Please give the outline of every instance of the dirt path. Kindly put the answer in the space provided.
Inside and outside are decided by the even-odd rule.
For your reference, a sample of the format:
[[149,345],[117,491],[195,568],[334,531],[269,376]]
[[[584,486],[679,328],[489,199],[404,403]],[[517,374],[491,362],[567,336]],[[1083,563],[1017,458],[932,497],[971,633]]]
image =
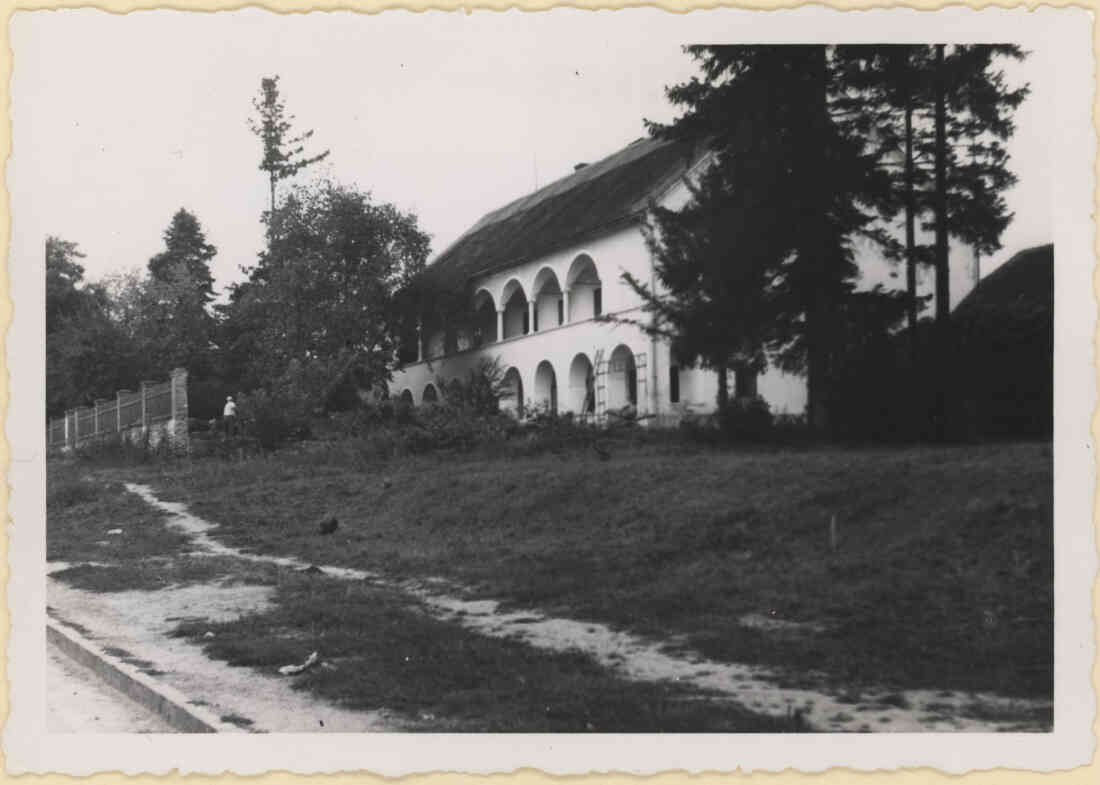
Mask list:
[[[498,601],[463,599],[463,588],[439,579],[400,583],[387,580],[376,573],[344,567],[320,566],[325,575],[346,580],[364,580],[402,589],[422,601],[439,616],[485,635],[517,639],[544,650],[582,650],[606,666],[634,680],[683,682],[731,696],[750,709],[776,715],[800,713],[813,728],[824,731],[954,731],[1047,730],[1033,719],[1051,704],[986,694],[926,690],[894,691],[863,691],[857,701],[815,690],[778,687],[772,674],[765,668],[712,661],[690,653],[671,653],[665,643],[614,630],[602,624],[550,617],[533,610],[502,612]],[[313,566],[295,558],[246,553],[220,542],[209,533],[217,526],[190,513],[184,504],[160,501],[148,486],[127,483],[127,489],[169,515],[167,524],[188,534],[201,552],[302,569]]]

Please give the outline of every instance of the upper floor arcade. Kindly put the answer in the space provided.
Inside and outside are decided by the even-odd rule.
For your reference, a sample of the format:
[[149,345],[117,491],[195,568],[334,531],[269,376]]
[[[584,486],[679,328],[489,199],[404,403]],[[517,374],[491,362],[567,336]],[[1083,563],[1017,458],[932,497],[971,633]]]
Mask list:
[[425,313],[421,324],[416,357],[417,362],[440,359],[454,354],[561,330],[605,316],[624,316],[640,308],[642,300],[623,278],[624,272],[646,282],[651,276],[651,260],[639,226],[626,227],[611,235],[593,240],[584,246],[567,249],[535,261],[478,277],[471,282],[467,314],[448,325],[446,316]]

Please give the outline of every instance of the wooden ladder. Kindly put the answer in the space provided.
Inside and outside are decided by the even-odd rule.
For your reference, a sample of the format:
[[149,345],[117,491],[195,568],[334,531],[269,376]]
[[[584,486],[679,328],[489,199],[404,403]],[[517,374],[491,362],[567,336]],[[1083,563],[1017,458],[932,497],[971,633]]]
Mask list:
[[636,395],[636,402],[635,407],[638,415],[649,411],[650,403],[647,392],[648,392],[647,353],[642,352],[635,355]]
[[597,422],[602,422],[606,416],[607,392],[606,384],[607,372],[607,363],[604,358],[604,350],[601,348],[596,351],[594,362],[594,384],[595,406],[595,414]]

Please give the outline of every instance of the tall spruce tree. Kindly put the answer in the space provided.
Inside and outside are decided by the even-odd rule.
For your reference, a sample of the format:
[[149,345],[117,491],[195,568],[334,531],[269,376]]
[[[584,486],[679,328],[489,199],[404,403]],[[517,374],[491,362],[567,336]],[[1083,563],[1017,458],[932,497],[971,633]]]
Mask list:
[[945,324],[950,317],[949,240],[953,236],[988,256],[1001,248],[1000,239],[1012,218],[1002,194],[1017,181],[1008,168],[1009,157],[1004,145],[1015,131],[1014,113],[1030,92],[1026,85],[1010,87],[999,65],[1005,60],[1022,60],[1026,55],[1017,45],[950,45],[936,44],[934,64],[934,138],[923,145],[923,154],[934,161],[934,219],[925,225],[936,235],[937,321]]
[[844,45],[836,47],[836,56],[851,89],[839,99],[853,115],[863,115],[868,143],[878,149],[879,166],[888,174],[876,205],[881,219],[889,224],[901,213],[904,239],[898,241],[890,230],[882,233],[879,244],[887,259],[905,261],[906,316],[911,367],[917,363],[916,333],[921,301],[917,288],[918,269],[932,262],[931,248],[917,242],[916,228],[927,208],[927,186],[931,175],[918,159],[919,149],[927,137],[928,129],[921,121],[921,113],[931,105],[931,46],[905,43],[901,45]]
[[838,99],[847,89],[844,72],[828,47],[822,45],[692,46],[686,49],[701,66],[702,76],[667,89],[670,100],[685,111],[672,125],[649,124],[655,134],[668,138],[690,138],[705,141],[719,152],[719,165],[739,162],[740,187],[751,194],[759,216],[770,210],[770,218],[760,228],[778,235],[769,241],[753,240],[774,254],[767,262],[775,273],[773,291],[776,317],[770,344],[781,367],[807,373],[809,422],[817,431],[828,432],[831,372],[844,332],[839,322],[857,274],[851,242],[858,232],[874,237],[872,205],[883,185],[875,151],[865,144],[866,117]]
[[933,70],[934,136],[924,149],[934,162],[933,219],[925,226],[935,232],[937,390],[934,415],[937,437],[943,439],[954,429],[950,419],[951,356],[949,239],[953,236],[971,245],[979,253],[989,254],[1001,248],[1000,239],[1012,218],[1002,194],[1017,181],[1007,167],[1008,157],[1004,144],[1014,132],[1013,114],[1029,93],[1027,85],[1010,89],[997,65],[1004,58],[1021,60],[1026,54],[1016,45],[936,45]]
[[147,266],[153,280],[160,283],[177,283],[184,275],[194,287],[197,296],[205,303],[213,299],[213,277],[208,265],[217,253],[217,249],[206,241],[204,232],[196,216],[184,208],[180,208],[173,216],[163,235],[165,250],[150,259]]
[[256,116],[249,121],[250,130],[259,137],[263,146],[263,154],[259,168],[268,174],[270,191],[270,209],[273,214],[276,207],[276,187],[278,182],[293,176],[307,167],[323,160],[331,153],[328,149],[314,156],[305,154],[304,143],[313,136],[314,131],[310,130],[296,134],[292,132],[293,115],[287,114],[285,105],[280,96],[278,84],[279,75],[262,78],[260,95],[252,100]]
[[166,249],[148,261],[149,277],[137,290],[138,308],[141,315],[140,335],[148,350],[147,354],[166,366],[183,365],[197,376],[203,375],[209,366],[214,327],[214,320],[208,306],[214,296],[213,279],[209,265],[218,250],[206,241],[204,232],[197,218],[182,207],[174,215],[163,236]]

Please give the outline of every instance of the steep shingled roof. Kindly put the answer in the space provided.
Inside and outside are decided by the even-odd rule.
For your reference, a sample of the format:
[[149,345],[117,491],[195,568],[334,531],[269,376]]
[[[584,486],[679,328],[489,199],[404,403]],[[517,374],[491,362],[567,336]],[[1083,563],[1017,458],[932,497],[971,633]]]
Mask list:
[[517,265],[593,236],[642,215],[653,197],[682,177],[702,156],[691,143],[659,141],[643,138],[612,155],[577,171],[486,215],[442,253],[427,269],[426,274],[430,280],[448,287],[461,286],[473,275]]

